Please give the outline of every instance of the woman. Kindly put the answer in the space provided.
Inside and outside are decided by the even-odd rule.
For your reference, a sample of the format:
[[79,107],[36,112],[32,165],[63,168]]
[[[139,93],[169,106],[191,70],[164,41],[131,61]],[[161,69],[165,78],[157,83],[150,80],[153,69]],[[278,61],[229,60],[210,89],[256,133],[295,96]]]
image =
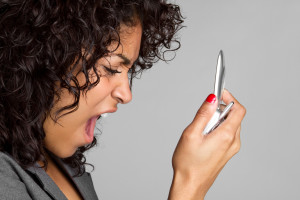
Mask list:
[[[89,173],[85,172],[85,158],[83,153],[97,143],[94,134],[95,123],[103,114],[117,111],[117,104],[127,104],[131,99],[131,89],[132,79],[141,71],[152,67],[152,64],[160,59],[164,61],[164,52],[171,49],[173,43],[181,44],[173,37],[183,22],[179,7],[161,0],[151,1],[143,0],[87,0],[83,1],[17,0],[13,1],[1,0],[0,7],[0,150],[0,195],[2,199],[98,199]],[[225,122],[206,137],[201,133],[217,106],[216,97],[210,94],[190,124],[183,133],[174,153],[173,159],[174,177],[168,199],[202,199],[225,164],[240,148],[240,126],[246,109],[226,90],[222,98],[226,104],[234,100],[235,104]]]

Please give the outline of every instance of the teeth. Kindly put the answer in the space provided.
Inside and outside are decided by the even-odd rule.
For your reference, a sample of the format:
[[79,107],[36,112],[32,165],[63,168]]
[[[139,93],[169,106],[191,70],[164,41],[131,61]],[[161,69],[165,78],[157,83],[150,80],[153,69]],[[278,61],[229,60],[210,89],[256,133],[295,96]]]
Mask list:
[[106,118],[108,115],[108,113],[105,113],[101,114],[101,117]]

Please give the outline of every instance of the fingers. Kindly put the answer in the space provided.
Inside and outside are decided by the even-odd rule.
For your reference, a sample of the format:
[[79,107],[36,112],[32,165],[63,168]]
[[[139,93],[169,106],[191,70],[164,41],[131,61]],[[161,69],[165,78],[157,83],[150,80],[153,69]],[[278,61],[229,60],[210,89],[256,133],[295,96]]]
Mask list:
[[197,113],[191,125],[195,130],[195,132],[199,133],[203,133],[202,132],[209,121],[215,112],[217,108],[218,104],[216,96],[214,94],[210,94],[200,108]]
[[239,127],[236,132],[235,135],[235,136],[230,144],[229,148],[228,149],[226,159],[228,160],[230,159],[239,152],[241,147],[240,132],[241,127]]
[[232,132],[236,133],[237,129],[239,128],[242,121],[246,113],[246,109],[226,90],[224,90],[223,96],[223,100],[226,105],[232,101],[235,103],[231,109],[230,113],[229,113],[227,118],[224,123],[224,127],[225,126]]
[[235,137],[234,142],[231,149],[232,151],[232,156],[239,152],[241,146],[240,133],[241,127],[240,125],[235,134]]
[[237,137],[240,141],[240,135],[241,127],[240,125],[236,133],[236,139]]
[[[245,115],[246,111],[246,110],[230,93],[226,90],[224,90],[223,96],[223,100],[225,104],[228,104],[233,101],[234,105],[231,109],[231,110],[224,123],[222,124],[226,131],[229,135],[234,134],[238,131],[237,130],[240,126],[241,122]],[[218,103],[216,98],[214,94],[210,94],[200,108],[197,113],[193,121],[190,126],[192,127],[189,127],[195,129],[194,133],[202,133],[205,127],[211,119],[217,108]],[[225,105],[221,105],[221,110],[224,106]]]

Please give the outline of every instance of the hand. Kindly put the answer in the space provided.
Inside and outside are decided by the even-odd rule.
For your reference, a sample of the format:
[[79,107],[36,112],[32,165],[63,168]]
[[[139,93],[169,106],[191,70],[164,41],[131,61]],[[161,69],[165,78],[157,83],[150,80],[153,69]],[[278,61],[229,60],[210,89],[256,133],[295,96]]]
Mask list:
[[216,98],[214,102],[205,101],[200,108],[191,124],[185,129],[179,141],[174,153],[172,162],[174,171],[173,183],[172,184],[169,196],[169,200],[177,200],[182,199],[187,200],[198,199],[204,199],[207,192],[222,169],[231,157],[235,155],[240,150],[240,132],[242,119],[244,118],[246,111],[244,107],[226,90],[223,92],[223,100],[225,104],[227,104],[234,100],[234,105],[225,121],[216,129],[207,135],[203,135],[202,133],[206,125],[216,110],[218,104]]

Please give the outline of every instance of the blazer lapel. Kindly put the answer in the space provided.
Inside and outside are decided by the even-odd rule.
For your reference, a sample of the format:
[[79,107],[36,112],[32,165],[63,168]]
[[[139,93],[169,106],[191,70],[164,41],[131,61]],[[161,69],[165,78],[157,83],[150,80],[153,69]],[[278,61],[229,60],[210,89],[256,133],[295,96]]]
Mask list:
[[[61,168],[65,173],[74,183],[81,195],[85,200],[98,200],[98,198],[94,188],[90,173],[85,172],[82,176],[76,177],[74,177],[75,173],[76,173],[75,170],[68,165],[64,163],[62,159],[57,157],[53,154],[49,154]],[[26,169],[30,174],[34,176],[34,179],[38,181],[37,182],[53,199],[62,200],[67,200],[67,199],[63,193],[58,187],[55,183],[48,175],[40,166],[37,162],[35,165],[30,167]]]
[[58,187],[54,182],[42,168],[40,168],[40,166],[37,162],[35,165],[28,168],[25,170],[32,174],[36,180],[39,182],[37,182],[41,187],[44,191],[45,191],[54,199],[63,200],[67,200],[67,199],[60,189]]
[[57,163],[65,172],[71,179],[74,183],[84,199],[89,200],[98,200],[98,198],[96,193],[94,189],[94,186],[91,177],[90,173],[85,172],[82,176],[73,177],[75,176],[76,171],[68,165],[63,162],[63,160],[53,155],[52,155],[55,160]]

